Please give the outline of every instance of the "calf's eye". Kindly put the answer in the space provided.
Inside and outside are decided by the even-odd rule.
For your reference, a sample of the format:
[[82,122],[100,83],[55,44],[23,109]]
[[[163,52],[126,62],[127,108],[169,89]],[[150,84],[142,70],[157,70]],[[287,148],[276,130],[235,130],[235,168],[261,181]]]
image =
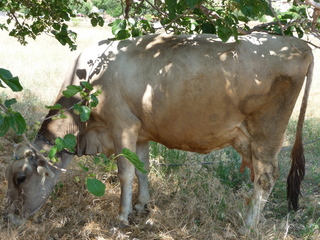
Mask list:
[[20,174],[16,177],[15,181],[16,185],[19,185],[25,181],[26,179],[27,178],[25,174]]

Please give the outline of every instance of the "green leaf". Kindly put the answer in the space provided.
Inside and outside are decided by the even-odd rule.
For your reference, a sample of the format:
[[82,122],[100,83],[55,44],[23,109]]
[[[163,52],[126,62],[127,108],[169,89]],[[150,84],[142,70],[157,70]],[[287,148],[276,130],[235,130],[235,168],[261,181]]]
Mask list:
[[8,76],[12,76],[10,72],[9,71],[4,69],[0,69],[0,79],[2,79],[5,84],[9,87],[10,87],[12,91],[17,92],[22,90],[23,88],[20,83],[18,77],[10,77]]
[[74,148],[76,144],[76,137],[72,134],[67,134],[63,139],[59,137],[55,139],[56,147],[57,147],[57,151],[61,151],[66,148],[72,152],[74,152]]
[[80,86],[70,85],[68,87],[67,85],[67,90],[66,90],[62,92],[64,96],[68,98],[73,96],[82,91],[83,89],[84,88]]
[[8,131],[10,127],[10,121],[8,116],[1,116],[0,114],[0,137],[4,136]]
[[0,79],[9,79],[13,78],[13,76],[10,71],[6,69],[0,68]]
[[81,84],[82,86],[91,91],[93,90],[93,89],[92,85],[88,82],[86,81],[82,81]]
[[222,25],[219,25],[218,28],[218,36],[223,42],[227,42],[229,38],[233,35],[233,31],[232,28]]
[[126,30],[126,20],[117,19],[113,22],[112,27],[112,34],[116,36],[118,35],[119,31],[124,30]]
[[76,145],[76,137],[72,134],[67,134],[67,136],[66,134],[64,138],[65,148],[66,148],[73,152],[74,152],[74,149]]
[[97,156],[94,157],[94,162],[95,164],[99,164],[101,161],[99,157]]
[[99,103],[99,101],[97,97],[93,94],[91,94],[90,97],[91,97],[91,101],[89,105],[89,107],[94,108],[92,107],[96,107]]
[[90,168],[86,167],[80,163],[77,164],[85,171],[88,172],[90,170],[88,169]]
[[56,154],[58,151],[58,150],[56,146],[55,146],[51,148],[48,155],[50,159],[54,159],[56,155]]
[[141,29],[136,28],[132,28],[131,33],[132,37],[135,37],[143,35],[141,34],[143,33],[139,30]]
[[90,118],[91,111],[90,107],[86,106],[80,106],[80,118],[81,122],[85,122],[89,120]]
[[165,5],[166,3],[169,13],[169,17],[171,20],[175,18],[176,14],[176,10],[177,0],[165,0]]
[[48,109],[53,110],[58,109],[62,109],[62,108],[61,104],[58,103],[52,106],[44,106]]
[[122,153],[122,155],[130,161],[137,169],[143,173],[145,173],[146,174],[147,172],[144,167],[144,163],[141,161],[137,155],[137,154],[126,148],[123,148]]
[[10,106],[12,105],[18,102],[17,101],[15,98],[11,98],[13,99],[5,100],[4,105],[8,108],[12,107]]
[[98,19],[94,18],[91,18],[91,24],[93,27],[97,26],[98,22]]
[[64,140],[61,138],[59,137],[55,139],[56,147],[57,147],[57,151],[60,151],[64,149]]
[[13,116],[14,116],[15,125],[17,126],[17,133],[18,135],[23,134],[26,130],[26,124],[25,120],[20,113],[16,112]]
[[124,40],[130,37],[131,36],[128,30],[121,30],[117,33],[116,38],[118,40]]
[[98,197],[100,197],[104,195],[105,194],[105,190],[106,186],[102,182],[95,178],[87,178],[86,181],[87,188],[89,192]]

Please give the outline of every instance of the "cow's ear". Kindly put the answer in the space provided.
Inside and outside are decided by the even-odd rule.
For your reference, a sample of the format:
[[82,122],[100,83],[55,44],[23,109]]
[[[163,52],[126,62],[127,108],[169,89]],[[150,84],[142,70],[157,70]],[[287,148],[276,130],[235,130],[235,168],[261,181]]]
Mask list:
[[81,80],[86,80],[87,76],[87,72],[86,69],[77,69],[76,72],[77,77]]
[[50,169],[47,164],[46,161],[41,159],[42,160],[38,160],[37,172],[44,177],[53,178],[55,175]]

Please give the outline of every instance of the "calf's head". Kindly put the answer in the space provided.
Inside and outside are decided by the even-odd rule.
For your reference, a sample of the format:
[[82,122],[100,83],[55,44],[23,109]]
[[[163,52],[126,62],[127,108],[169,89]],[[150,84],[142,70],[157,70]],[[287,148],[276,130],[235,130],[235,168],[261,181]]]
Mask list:
[[53,168],[32,149],[26,144],[19,144],[15,149],[12,162],[11,161],[6,170],[5,175],[8,185],[6,204],[6,211],[5,215],[15,224],[21,224],[25,219],[34,214],[42,207],[52,190],[57,180],[57,178]]

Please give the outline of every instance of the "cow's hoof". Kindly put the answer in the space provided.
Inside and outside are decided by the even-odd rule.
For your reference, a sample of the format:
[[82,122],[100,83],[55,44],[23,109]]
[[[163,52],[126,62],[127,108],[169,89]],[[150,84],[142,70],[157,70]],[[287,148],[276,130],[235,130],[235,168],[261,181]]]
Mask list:
[[144,203],[137,203],[136,205],[135,203],[134,209],[139,212],[145,212],[146,210],[146,204]]
[[250,232],[251,230],[248,228],[244,226],[242,227],[238,230],[239,235],[242,236],[247,236]]
[[129,226],[129,223],[128,218],[121,215],[119,215],[115,218],[119,221],[119,223],[124,225],[125,226]]

